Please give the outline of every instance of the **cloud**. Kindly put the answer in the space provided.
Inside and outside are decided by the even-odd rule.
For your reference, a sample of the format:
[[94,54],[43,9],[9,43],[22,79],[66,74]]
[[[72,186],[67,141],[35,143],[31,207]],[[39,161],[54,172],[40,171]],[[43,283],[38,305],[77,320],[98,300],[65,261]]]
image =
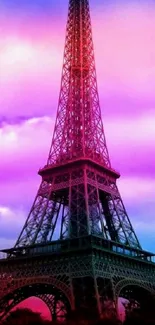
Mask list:
[[11,209],[10,207],[4,206],[0,206],[0,248],[7,248],[12,247],[17,239],[24,224],[24,222],[26,218],[26,214],[23,208],[22,207],[18,207],[18,209]]
[[[155,23],[154,19],[155,7],[153,5],[149,7],[148,5],[135,3],[135,5],[123,4],[113,7],[113,10],[106,10],[104,5],[100,6],[100,10],[92,11],[92,16],[94,20],[94,30],[95,46],[97,54],[97,64],[99,67],[99,72],[104,72],[106,81],[108,76],[113,84],[106,85],[110,87],[116,84],[117,81],[123,88],[123,93],[126,87],[126,92],[130,91],[130,96],[133,91],[144,96],[147,93],[153,95],[153,86],[155,82],[154,78],[155,72],[155,47],[152,41],[155,37],[154,35]],[[103,30],[103,33],[98,33],[99,30]],[[118,89],[122,93],[122,87]],[[149,80],[153,82],[150,86]],[[110,65],[106,64],[110,61]],[[101,81],[104,81],[103,76]]]
[[[144,210],[145,216],[145,220],[143,217],[143,220],[134,222],[134,228],[139,240],[141,244],[143,249],[154,253],[155,255],[155,248],[154,250],[155,244],[155,223],[153,219],[149,220],[149,216],[147,213],[147,208],[145,212]],[[154,261],[155,263],[155,259],[154,257]]]
[[[15,243],[15,242],[17,238],[13,239],[9,239],[4,237],[0,237],[0,250],[14,247]],[[6,256],[6,254],[2,252],[0,252],[0,259],[5,258]]]
[[25,212],[22,207],[17,209],[12,210],[8,207],[2,206],[0,206],[0,219],[1,229],[0,231],[2,231],[3,226],[5,226],[11,228],[12,228],[12,226],[16,227],[17,226],[21,226],[23,223],[24,218],[25,220]]
[[45,110],[52,114],[52,106],[56,109],[57,106],[60,84],[61,67],[58,71],[58,62],[61,61],[60,68],[62,65],[62,57],[61,52],[57,47],[45,46],[45,44],[34,44],[30,41],[21,39],[13,36],[10,36],[0,44],[1,53],[0,56],[0,69],[1,73],[0,84],[0,90],[1,94],[0,103],[0,114],[7,117],[19,115],[21,114],[21,107],[22,109],[22,115],[32,116],[36,115],[44,115]]
[[0,130],[0,146],[3,153],[1,157],[0,166],[0,179],[6,181],[11,179],[15,179],[17,180],[22,177],[23,179],[31,176],[31,172],[34,171],[34,165],[37,170],[46,162],[51,142],[52,137],[53,125],[53,120],[46,116],[41,118],[34,118],[30,119],[18,124],[8,124],[4,123]]
[[[112,1],[108,2],[102,2],[98,8],[92,10],[93,36],[94,40],[96,63],[100,98],[105,114],[111,116],[118,115],[122,116],[127,115],[136,115],[147,109],[147,113],[155,104],[154,88],[155,88],[155,38],[154,32],[155,28],[154,13],[155,15],[155,7],[152,3],[149,5],[141,1],[141,3],[135,1],[127,2]],[[100,29],[101,33],[98,32]]]
[[[1,156],[0,165],[0,179],[4,182],[27,182],[31,179],[35,179],[37,170],[46,163],[51,143],[54,124],[54,119],[47,116],[37,118],[32,118],[14,123],[8,124],[6,121],[2,123],[0,130],[0,146],[3,153]],[[104,121],[107,143],[112,161],[112,166],[120,171],[124,178],[134,177],[135,179],[142,176],[145,172],[145,177],[151,179],[155,173],[154,147],[155,129],[154,127],[155,115],[143,115],[134,119],[105,119]]]
[[129,118],[112,118],[107,121],[107,124],[110,131],[115,137],[116,141],[121,141],[129,143],[138,143],[142,144],[143,142],[143,146],[146,147],[146,145],[149,145],[150,140],[154,138],[151,137],[155,137],[155,125],[154,127],[155,119],[155,108],[153,113],[152,111],[152,115],[148,114],[141,114],[141,116],[134,118],[134,116]]
[[150,178],[155,176],[155,151],[154,147],[155,129],[155,114],[154,112],[151,114],[141,114],[141,117],[136,116],[132,118],[130,117],[105,119],[105,131],[110,155],[112,158],[112,165],[121,172],[124,177],[128,176],[128,175],[132,176],[149,175]]
[[[143,3],[139,5],[138,3],[129,5],[124,4],[113,6],[108,11],[108,5],[104,6],[103,1],[99,8],[92,4],[92,9],[93,35],[94,39],[98,81],[100,93],[101,105],[104,109],[105,114],[110,116],[118,114],[123,116],[127,114],[140,114],[142,110],[150,111],[155,104],[155,97],[154,93],[155,83],[155,38],[154,33],[155,27],[154,16],[155,10],[153,5],[146,7]],[[67,1],[65,5],[60,11],[60,5],[55,3],[54,13],[59,11],[61,12],[61,24],[60,18],[52,19],[47,17],[40,19],[40,15],[34,10],[32,17],[25,16],[25,9],[22,13],[22,6],[20,7],[20,13],[16,19],[9,13],[9,19],[6,13],[1,21],[3,27],[1,32],[0,53],[0,68],[1,72],[0,85],[0,112],[4,115],[20,115],[22,110],[23,115],[32,116],[49,115],[55,113],[57,107],[60,85],[63,56],[64,41],[65,35]],[[98,33],[99,29],[104,32]],[[53,17],[52,9],[50,15]],[[41,12],[38,7],[38,12]]]
[[149,220],[149,222],[146,220],[140,220],[142,221],[137,221],[134,223],[135,229],[136,231],[137,229],[140,234],[141,232],[141,235],[148,235],[152,237],[153,236],[155,242],[155,232],[154,234],[155,226],[155,221],[150,220],[152,221],[150,222]]
[[118,181],[119,187],[120,192],[123,193],[123,199],[124,199],[129,203],[133,205],[141,203],[145,202],[149,203],[154,201],[154,200],[155,178],[134,177],[129,177],[125,178],[125,177]]

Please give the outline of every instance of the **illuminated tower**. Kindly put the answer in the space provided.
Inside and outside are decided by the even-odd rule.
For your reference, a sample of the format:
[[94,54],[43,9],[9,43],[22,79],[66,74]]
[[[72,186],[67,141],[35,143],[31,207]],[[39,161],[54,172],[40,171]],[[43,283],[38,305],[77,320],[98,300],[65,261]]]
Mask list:
[[[86,314],[97,315],[101,317],[107,308],[107,301],[111,301],[111,306],[116,306],[120,290],[127,285],[131,285],[125,297],[132,292],[131,286],[140,282],[147,289],[154,280],[154,265],[150,272],[151,254],[142,250],[139,242],[129,219],[117,187],[116,182],[120,175],[111,166],[105,138],[98,95],[92,35],[89,6],[88,0],[70,0],[61,85],[57,114],[52,143],[46,165],[38,172],[42,179],[41,184],[27,219],[14,248],[5,251],[8,255],[8,259],[0,265],[5,285],[2,291],[1,309],[9,310],[20,301],[33,294],[44,300],[50,308],[53,317],[57,318],[68,313],[70,308],[80,315],[86,310]],[[138,267],[142,264],[146,272],[142,273]]]
[[69,4],[69,9],[61,86],[58,108],[52,143],[46,166],[38,172],[42,178],[42,182],[29,215],[22,231],[18,239],[15,247],[30,245],[36,243],[46,243],[57,237],[61,239],[77,238],[83,236],[94,235],[133,247],[140,248],[140,245],[130,222],[121,198],[116,183],[116,179],[120,176],[117,172],[111,168],[101,115],[97,85],[90,16],[88,0],[71,0]]

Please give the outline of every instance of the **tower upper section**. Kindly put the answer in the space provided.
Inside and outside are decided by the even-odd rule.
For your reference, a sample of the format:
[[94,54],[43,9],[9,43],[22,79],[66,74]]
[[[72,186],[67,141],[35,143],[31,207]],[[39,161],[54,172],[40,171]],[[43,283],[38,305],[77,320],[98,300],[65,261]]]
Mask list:
[[52,143],[47,164],[50,165],[57,164],[66,162],[84,157],[92,159],[110,168],[110,163],[101,116],[101,112],[97,87],[95,64],[90,15],[88,0],[70,0],[69,7],[66,36],[64,56],[60,95],[57,114]]

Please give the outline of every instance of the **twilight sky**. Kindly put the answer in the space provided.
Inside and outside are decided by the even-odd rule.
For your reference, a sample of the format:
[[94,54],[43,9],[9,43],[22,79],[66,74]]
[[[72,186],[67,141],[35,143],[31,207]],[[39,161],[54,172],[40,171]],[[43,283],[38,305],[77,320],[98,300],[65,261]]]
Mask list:
[[[37,174],[38,169],[45,164],[52,137],[53,125],[55,120],[60,84],[68,4],[68,0],[0,0],[0,153],[0,248],[9,247],[13,245],[26,218],[40,183],[40,178]],[[113,167],[121,172],[121,178],[118,183],[120,191],[129,215],[143,248],[155,252],[155,119],[155,4],[153,0],[138,1],[134,0],[90,0],[98,84],[103,119],[109,151]]]

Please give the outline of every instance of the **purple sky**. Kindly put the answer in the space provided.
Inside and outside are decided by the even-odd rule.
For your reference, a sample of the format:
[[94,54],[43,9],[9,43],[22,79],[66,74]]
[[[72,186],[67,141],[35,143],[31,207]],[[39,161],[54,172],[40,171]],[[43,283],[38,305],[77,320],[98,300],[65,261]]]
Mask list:
[[[42,0],[0,0],[0,147],[1,151],[0,168],[0,248],[9,247],[13,245],[27,216],[40,183],[40,178],[37,174],[38,169],[45,164],[52,137],[53,125],[55,120],[60,84],[68,1]],[[98,83],[101,106],[108,147],[113,167],[121,172],[121,178],[118,182],[119,188],[127,210],[134,227],[144,249],[155,251],[155,109],[155,6],[154,1],[123,1],[91,0],[91,12]]]

